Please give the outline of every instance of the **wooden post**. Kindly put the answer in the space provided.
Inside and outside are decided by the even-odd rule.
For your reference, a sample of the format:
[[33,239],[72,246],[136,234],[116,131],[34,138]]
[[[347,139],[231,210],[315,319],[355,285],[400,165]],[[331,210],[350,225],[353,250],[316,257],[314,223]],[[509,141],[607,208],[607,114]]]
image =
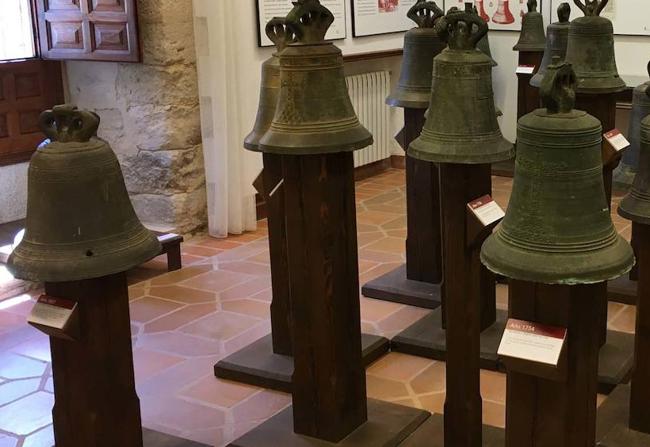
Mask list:
[[447,346],[445,420],[445,445],[457,447],[480,447],[482,443],[482,402],[480,392],[480,344],[482,295],[480,279],[484,268],[480,262],[479,256],[482,240],[473,238],[469,230],[467,203],[491,192],[491,165],[440,164],[444,263],[443,293],[445,297],[446,339]]
[[56,447],[112,447],[116,446],[143,447],[139,401],[135,388],[130,325],[128,291],[125,272],[101,278],[67,283],[45,283],[45,291],[49,295],[77,302],[81,332],[78,341],[71,341],[50,337],[55,398],[53,414]]
[[294,357],[293,392],[293,416],[295,433],[337,443],[367,421],[367,408],[365,374],[361,357],[361,339],[353,157],[351,152],[322,155],[285,156],[284,165],[288,259],[291,275]]
[[540,107],[540,101],[539,88],[530,85],[530,81],[537,72],[540,67],[544,52],[535,51],[531,52],[520,51],[518,57],[518,65],[534,65],[536,70],[531,74],[517,73],[518,83],[517,110],[517,119],[518,119]]
[[606,283],[571,286],[547,285],[511,280],[509,290],[509,317],[568,328],[566,377],[562,380],[554,380],[508,371],[506,431],[506,447],[535,447],[542,446],[565,447],[594,447],[596,439],[596,404],[598,381],[598,355],[600,347],[598,309],[593,300],[606,293]]

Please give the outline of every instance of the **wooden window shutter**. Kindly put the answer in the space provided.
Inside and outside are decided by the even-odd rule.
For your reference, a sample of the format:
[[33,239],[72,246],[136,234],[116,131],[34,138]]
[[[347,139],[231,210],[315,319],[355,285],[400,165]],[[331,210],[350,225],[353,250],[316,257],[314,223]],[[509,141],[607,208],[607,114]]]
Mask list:
[[66,60],[86,60],[128,62],[140,62],[140,51],[137,21],[136,0],[33,0],[36,6],[37,22],[41,56],[45,59]]
[[39,117],[41,112],[63,102],[64,98],[60,63],[52,61],[30,60],[25,61],[0,64],[0,166],[12,164],[29,160],[37,145],[47,137],[39,131]]

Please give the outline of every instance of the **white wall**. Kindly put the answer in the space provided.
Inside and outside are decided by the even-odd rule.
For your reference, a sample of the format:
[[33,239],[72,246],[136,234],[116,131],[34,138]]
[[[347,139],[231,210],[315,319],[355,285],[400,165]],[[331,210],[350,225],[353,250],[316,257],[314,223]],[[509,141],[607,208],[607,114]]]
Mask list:
[[0,223],[11,222],[25,217],[26,208],[27,182],[27,174],[28,162],[0,168]]

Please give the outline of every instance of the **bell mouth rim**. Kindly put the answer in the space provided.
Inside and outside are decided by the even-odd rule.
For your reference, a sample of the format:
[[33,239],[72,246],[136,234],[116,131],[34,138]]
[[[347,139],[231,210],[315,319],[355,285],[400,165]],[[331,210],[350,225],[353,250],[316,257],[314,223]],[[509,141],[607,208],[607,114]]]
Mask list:
[[[617,210],[618,214],[622,217],[635,223],[643,224],[647,225],[650,224],[650,202],[645,201],[641,198],[633,196],[631,192],[630,194],[623,198]],[[640,208],[640,206],[633,206],[636,204],[644,204],[649,213],[644,213],[633,211],[634,208]]]
[[[422,109],[426,109],[430,107],[430,102],[431,94],[430,89],[425,94],[424,89],[421,94],[416,92],[403,94],[403,92],[397,91],[392,92],[385,100],[385,102],[388,106],[395,107],[409,108]],[[409,96],[415,97],[419,96],[423,97],[421,99],[409,98]]]
[[518,43],[513,47],[513,51],[526,52],[544,52],[546,47],[546,45],[541,46],[538,44],[531,44],[521,43],[523,44]]
[[[495,141],[496,145],[496,151],[489,153],[485,153],[479,154],[468,151],[464,153],[447,153],[426,151],[422,148],[417,147],[421,145],[427,145],[427,143],[422,142],[420,137],[413,141],[407,150],[408,156],[421,160],[437,163],[456,164],[487,164],[505,161],[513,159],[515,155],[515,150],[514,145],[502,137],[499,141]],[[465,146],[469,147],[475,147],[477,143],[473,142]]]

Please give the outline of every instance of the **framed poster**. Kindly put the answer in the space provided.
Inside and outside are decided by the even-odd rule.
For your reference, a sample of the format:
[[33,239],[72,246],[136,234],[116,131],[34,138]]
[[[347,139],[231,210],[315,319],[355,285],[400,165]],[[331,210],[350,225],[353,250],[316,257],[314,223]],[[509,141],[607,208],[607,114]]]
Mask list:
[[[527,6],[527,0],[445,0],[445,11],[454,6],[464,11],[466,2],[474,2],[480,15],[488,24],[490,30],[502,30],[521,31],[522,16],[528,11]],[[550,0],[538,0],[538,4],[537,11],[544,14],[544,3]],[[565,0],[556,0],[558,4]]]
[[352,7],[352,16],[353,36],[358,37],[403,32],[409,30],[417,25],[407,17],[408,10],[416,3],[416,0],[350,0]]
[[[633,35],[650,36],[650,14],[648,14],[648,0],[610,0],[603,11],[601,12],[601,16],[606,17],[612,21],[615,35]],[[553,21],[557,21],[556,10],[560,3],[567,0],[551,0],[551,16]],[[571,2],[572,13],[571,20],[580,17],[584,14]]]
[[[258,29],[258,45],[261,47],[269,47],[273,46],[273,42],[266,36],[265,29],[267,23],[274,17],[285,17],[292,9],[293,5],[291,0],[255,0],[257,7]],[[335,18],[334,22],[330,28],[326,37],[329,40],[338,40],[346,38],[346,20],[345,0],[321,0],[321,4],[329,9],[333,14]]]

